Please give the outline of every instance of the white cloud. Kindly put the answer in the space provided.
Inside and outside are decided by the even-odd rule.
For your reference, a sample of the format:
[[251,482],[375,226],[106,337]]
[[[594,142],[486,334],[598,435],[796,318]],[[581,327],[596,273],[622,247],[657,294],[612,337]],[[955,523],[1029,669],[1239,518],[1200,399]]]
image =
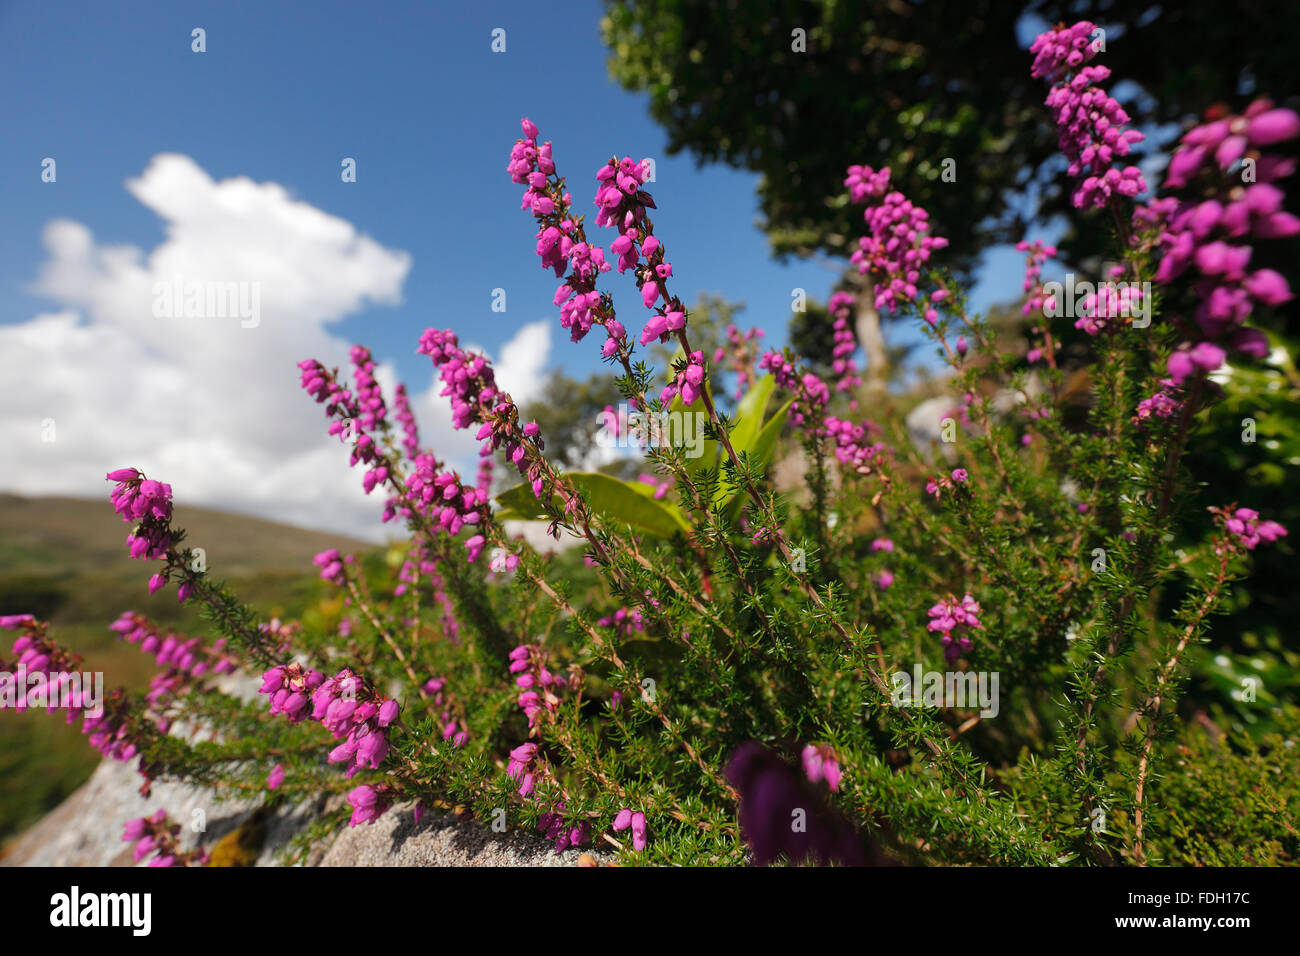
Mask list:
[[[105,471],[131,464],[172,484],[178,500],[381,540],[381,496],[366,498],[341,446],[326,434],[323,410],[300,391],[296,362],[309,356],[346,369],[348,343],[329,327],[368,305],[398,305],[412,259],[359,233],[352,224],[290,197],[281,185],[237,178],[216,182],[188,156],[161,154],[126,189],[164,221],[165,239],[148,253],[134,246],[99,244],[85,225],[64,220],[49,222],[42,237],[48,254],[33,288],[59,309],[0,329],[0,489],[22,493],[106,497]],[[187,318],[155,316],[156,292],[179,279],[183,283],[246,283],[260,294],[260,317],[255,325],[234,313]],[[503,349],[497,379],[521,401],[536,393],[549,354],[550,334],[546,322],[526,326]],[[429,387],[409,382],[423,443],[451,462],[474,462],[472,434],[451,432],[449,407],[431,373]],[[378,374],[390,398],[395,377],[392,367],[381,363]],[[43,423],[53,420],[55,441],[44,441]]]
[[551,320],[544,319],[522,326],[512,339],[502,347],[500,356],[495,365],[495,376],[498,383],[520,406],[526,404],[539,396],[545,383],[545,364],[551,348]]

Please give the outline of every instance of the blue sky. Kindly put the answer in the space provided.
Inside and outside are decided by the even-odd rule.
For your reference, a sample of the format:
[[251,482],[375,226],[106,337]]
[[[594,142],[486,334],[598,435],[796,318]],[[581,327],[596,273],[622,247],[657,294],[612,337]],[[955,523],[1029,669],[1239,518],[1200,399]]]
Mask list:
[[[757,226],[756,176],[664,154],[665,134],[648,119],[647,97],[625,93],[608,78],[598,2],[357,5],[331,2],[300,5],[225,0],[219,3],[0,3],[0,121],[6,134],[0,152],[0,335],[1,397],[9,416],[0,426],[9,449],[29,448],[29,467],[0,466],[0,489],[98,495],[98,475],[129,460],[189,477],[193,500],[313,523],[312,510],[285,501],[324,493],[324,478],[339,479],[315,409],[298,392],[293,360],[314,356],[334,365],[346,341],[364,342],[416,391],[428,389],[431,367],[413,352],[421,329],[448,326],[507,365],[563,369],[580,376],[600,368],[597,341],[570,344],[551,301],[556,281],[535,259],[532,223],[504,169],[523,114],[538,123],[581,207],[591,204],[596,169],[613,153],[656,159],[656,230],[669,251],[683,299],[705,290],[747,303],[740,322],[765,329],[768,344],[782,343],[794,287],[824,299],[838,272],[818,262],[775,263]],[[211,270],[233,262],[275,278],[289,274],[303,291],[280,324],[258,332],[182,328],[151,321],[140,285],[175,261]],[[1018,294],[1021,256],[995,251],[975,293],[976,308]],[[631,277],[610,273],[607,283],[635,333],[643,316]],[[346,527],[373,518],[378,502],[350,500]],[[467,452],[436,420],[429,431],[448,441],[447,458]],[[35,436],[46,420],[59,422],[59,444]],[[57,162],[57,182],[41,182],[41,162],[48,156]],[[356,159],[357,182],[339,177],[344,157]],[[491,52],[493,29],[506,30],[506,53]],[[507,312],[490,310],[496,287],[507,290]],[[191,30],[205,30],[206,53],[192,52]],[[520,334],[542,319],[550,337]],[[416,415],[436,417],[432,394]]]
[[[529,115],[556,144],[556,158],[583,203],[595,170],[610,153],[656,158],[657,225],[674,259],[682,293],[709,290],[748,303],[741,320],[781,337],[794,286],[823,297],[836,275],[816,262],[772,262],[757,220],[756,176],[715,165],[698,170],[690,156],[664,156],[665,134],[648,118],[645,97],[624,92],[609,80],[598,29],[599,2],[568,2],[546,8],[546,19],[566,25],[556,32],[536,26],[536,6],[519,3],[358,5],[314,3],[309,14],[295,5],[239,2],[126,4],[9,3],[0,8],[0,82],[14,94],[0,101],[6,140],[0,163],[5,185],[0,233],[0,322],[24,321],[47,303],[27,291],[44,255],[38,240],[45,222],[61,215],[87,224],[100,242],[127,242],[147,248],[162,237],[159,220],[122,188],[160,151],[187,154],[217,180],[240,175],[281,183],[297,198],[350,222],[377,241],[413,257],[402,306],[366,308],[339,327],[412,375],[426,368],[412,353],[419,331],[432,323],[474,329],[473,340],[492,350],[525,322],[556,313],[549,300],[554,284],[532,255],[530,221],[503,169],[522,115]],[[552,358],[574,373],[597,369],[594,348],[556,338]],[[38,163],[48,155],[58,162],[58,183],[41,183]],[[357,183],[340,182],[341,158],[357,159]],[[507,289],[506,314],[490,312],[491,289]],[[192,53],[190,30],[206,29],[207,53]],[[491,30],[506,29],[507,52],[491,53]],[[634,289],[629,280],[611,283],[618,301]]]
[[[756,229],[755,177],[716,166],[698,172],[689,156],[664,157],[665,134],[648,119],[644,98],[625,93],[609,81],[598,31],[600,4],[577,2],[547,8],[546,16],[567,24],[560,32],[537,28],[533,4],[396,4],[391,8],[319,3],[310,15],[283,4],[225,2],[213,4],[86,4],[74,16],[65,5],[11,3],[0,16],[0,80],[8,90],[29,90],[0,104],[7,144],[2,157],[5,191],[0,243],[4,290],[0,322],[25,320],[44,303],[25,293],[43,255],[37,239],[46,220],[61,215],[83,222],[102,240],[148,246],[162,238],[158,219],[122,189],[159,151],[186,153],[217,180],[239,175],[281,183],[297,197],[349,222],[387,247],[408,251],[413,259],[401,307],[368,308],[345,322],[340,332],[365,341],[409,375],[428,367],[412,354],[419,331],[432,323],[473,330],[473,339],[491,350],[522,324],[556,312],[550,301],[555,283],[533,254],[531,217],[518,210],[520,191],[503,172],[522,115],[530,115],[550,140],[580,202],[590,201],[596,167],[613,152],[657,159],[658,227],[677,266],[682,292],[707,289],[750,304],[744,319],[779,333],[795,285],[822,297],[835,275],[815,263],[778,267],[768,257],[764,236]],[[557,336],[553,357],[575,372],[599,367],[590,344],[572,346]],[[57,184],[41,183],[38,162],[49,155],[59,163]],[[357,183],[340,182],[341,158],[357,159]],[[507,289],[507,313],[490,312],[491,289]],[[190,29],[206,29],[207,53],[191,52]],[[490,52],[492,28],[506,29],[506,53]],[[614,294],[635,292],[629,277]]]

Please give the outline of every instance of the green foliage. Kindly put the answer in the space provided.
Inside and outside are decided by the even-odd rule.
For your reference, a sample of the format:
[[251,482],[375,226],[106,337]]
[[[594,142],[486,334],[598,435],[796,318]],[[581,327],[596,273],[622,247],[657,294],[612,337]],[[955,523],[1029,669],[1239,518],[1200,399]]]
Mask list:
[[[141,565],[123,558],[125,527],[102,502],[60,498],[34,499],[0,494],[0,615],[30,613],[51,621],[62,645],[84,656],[86,669],[104,672],[107,690],[118,684],[132,691],[145,689],[157,666],[137,648],[122,644],[108,628],[104,610],[132,608],[160,625],[193,635],[206,632],[198,607],[178,605],[174,591],[148,595],[140,576]],[[323,586],[309,571],[311,556],[337,537],[243,517],[181,506],[194,541],[206,543],[213,569],[224,569],[260,620],[306,616],[322,596]],[[77,725],[42,713],[7,713],[0,714],[0,841],[57,806],[90,776],[99,760]]]
[[[664,537],[690,529],[679,509],[672,505],[653,500],[654,488],[646,483],[620,481],[603,474],[570,472],[565,475],[584,495],[589,505],[598,512],[608,515],[614,523],[625,525],[636,531]],[[539,503],[530,485],[520,484],[498,495],[497,500],[509,510],[504,513],[504,519],[518,518],[529,519],[547,516],[549,509]],[[562,508],[564,503],[558,497],[552,508]]]

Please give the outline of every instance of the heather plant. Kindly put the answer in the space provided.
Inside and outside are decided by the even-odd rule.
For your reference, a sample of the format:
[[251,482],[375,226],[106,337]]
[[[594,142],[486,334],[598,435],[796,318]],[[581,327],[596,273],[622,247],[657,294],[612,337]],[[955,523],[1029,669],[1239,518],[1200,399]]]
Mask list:
[[[1282,201],[1296,162],[1276,148],[1300,137],[1300,116],[1262,100],[1186,132],[1155,195],[1126,156],[1142,136],[1107,90],[1090,22],[1046,31],[1030,48],[1074,183],[1078,215],[1104,218],[1114,239],[1105,275],[1044,284],[1051,246],[1026,241],[1025,327],[1012,349],[942,265],[946,243],[891,169],[845,163],[847,200],[863,206],[864,231],[851,261],[873,290],[876,308],[918,323],[950,370],[952,405],[936,442],[916,443],[901,419],[860,400],[848,295],[834,295],[830,375],[732,325],[721,345],[696,340],[642,164],[612,156],[582,188],[561,175],[552,146],[528,118],[508,157],[543,267],[555,272],[560,323],[579,347],[594,333],[623,403],[602,413],[601,432],[638,444],[644,481],[572,469],[496,381],[491,361],[462,347],[454,330],[426,329],[416,347],[437,372],[456,428],[474,431],[483,464],[469,481],[423,445],[404,388],[385,397],[366,347],[353,347],[351,377],[305,358],[300,380],[400,542],[397,562],[326,550],[315,563],[344,610],[309,622],[262,621],[211,575],[172,520],[172,487],[130,466],[110,472],[112,505],[130,527],[129,554],[155,568],[146,585],[201,604],[218,640],[173,635],[127,612],[112,627],[163,667],[148,693],[110,695],[94,717],[79,696],[64,702],[106,757],[137,762],[144,780],[181,779],[213,787],[218,796],[321,806],[290,858],[342,827],[368,825],[387,814],[451,810],[493,827],[542,832],[559,851],[603,846],[625,863],[1061,864],[1295,862],[1295,702],[1244,681],[1237,702],[1269,711],[1271,735],[1213,733],[1181,707],[1191,657],[1213,638],[1212,619],[1241,598],[1256,549],[1285,546],[1286,529],[1246,501],[1204,501],[1184,463],[1190,437],[1222,398],[1221,378],[1268,355],[1267,319],[1292,293],[1279,272],[1250,266],[1254,246],[1300,233]],[[26,614],[0,619],[19,635],[10,669],[52,675],[76,669],[42,622]],[[208,857],[179,847],[164,815],[122,823],[139,859],[194,865]],[[536,520],[570,549],[542,554],[511,529]],[[1067,360],[1086,370],[1089,391],[1081,416],[1067,407]],[[637,294],[618,317],[612,283],[630,272]],[[804,482],[778,484],[776,463],[799,462]],[[658,344],[673,358],[657,369],[637,351]],[[730,373],[734,395],[713,387],[719,369]],[[593,188],[595,216],[575,196]]]

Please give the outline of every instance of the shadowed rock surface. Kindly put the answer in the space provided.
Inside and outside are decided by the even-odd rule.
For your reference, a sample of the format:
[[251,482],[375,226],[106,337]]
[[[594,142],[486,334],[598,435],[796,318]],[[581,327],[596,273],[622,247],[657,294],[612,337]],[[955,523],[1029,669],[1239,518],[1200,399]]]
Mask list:
[[[141,781],[132,764],[103,761],[89,780],[60,805],[6,847],[0,866],[132,866],[131,846],[120,840],[126,820],[166,809],[173,821],[181,824],[183,845],[193,846],[197,835],[188,828],[200,809],[207,818],[202,843],[209,849],[251,817],[253,805],[231,801],[216,804],[209,790],[178,784],[156,782],[148,799],[137,793]],[[538,835],[514,832],[497,834],[484,824],[429,812],[415,825],[411,808],[398,806],[374,823],[344,830],[332,843],[313,849],[308,865],[332,866],[576,866],[580,855],[576,850],[555,855],[550,844]],[[275,865],[278,852],[316,815],[313,806],[283,808],[266,821],[265,837],[255,863],[260,866]],[[605,862],[608,856],[595,850],[594,855]]]

